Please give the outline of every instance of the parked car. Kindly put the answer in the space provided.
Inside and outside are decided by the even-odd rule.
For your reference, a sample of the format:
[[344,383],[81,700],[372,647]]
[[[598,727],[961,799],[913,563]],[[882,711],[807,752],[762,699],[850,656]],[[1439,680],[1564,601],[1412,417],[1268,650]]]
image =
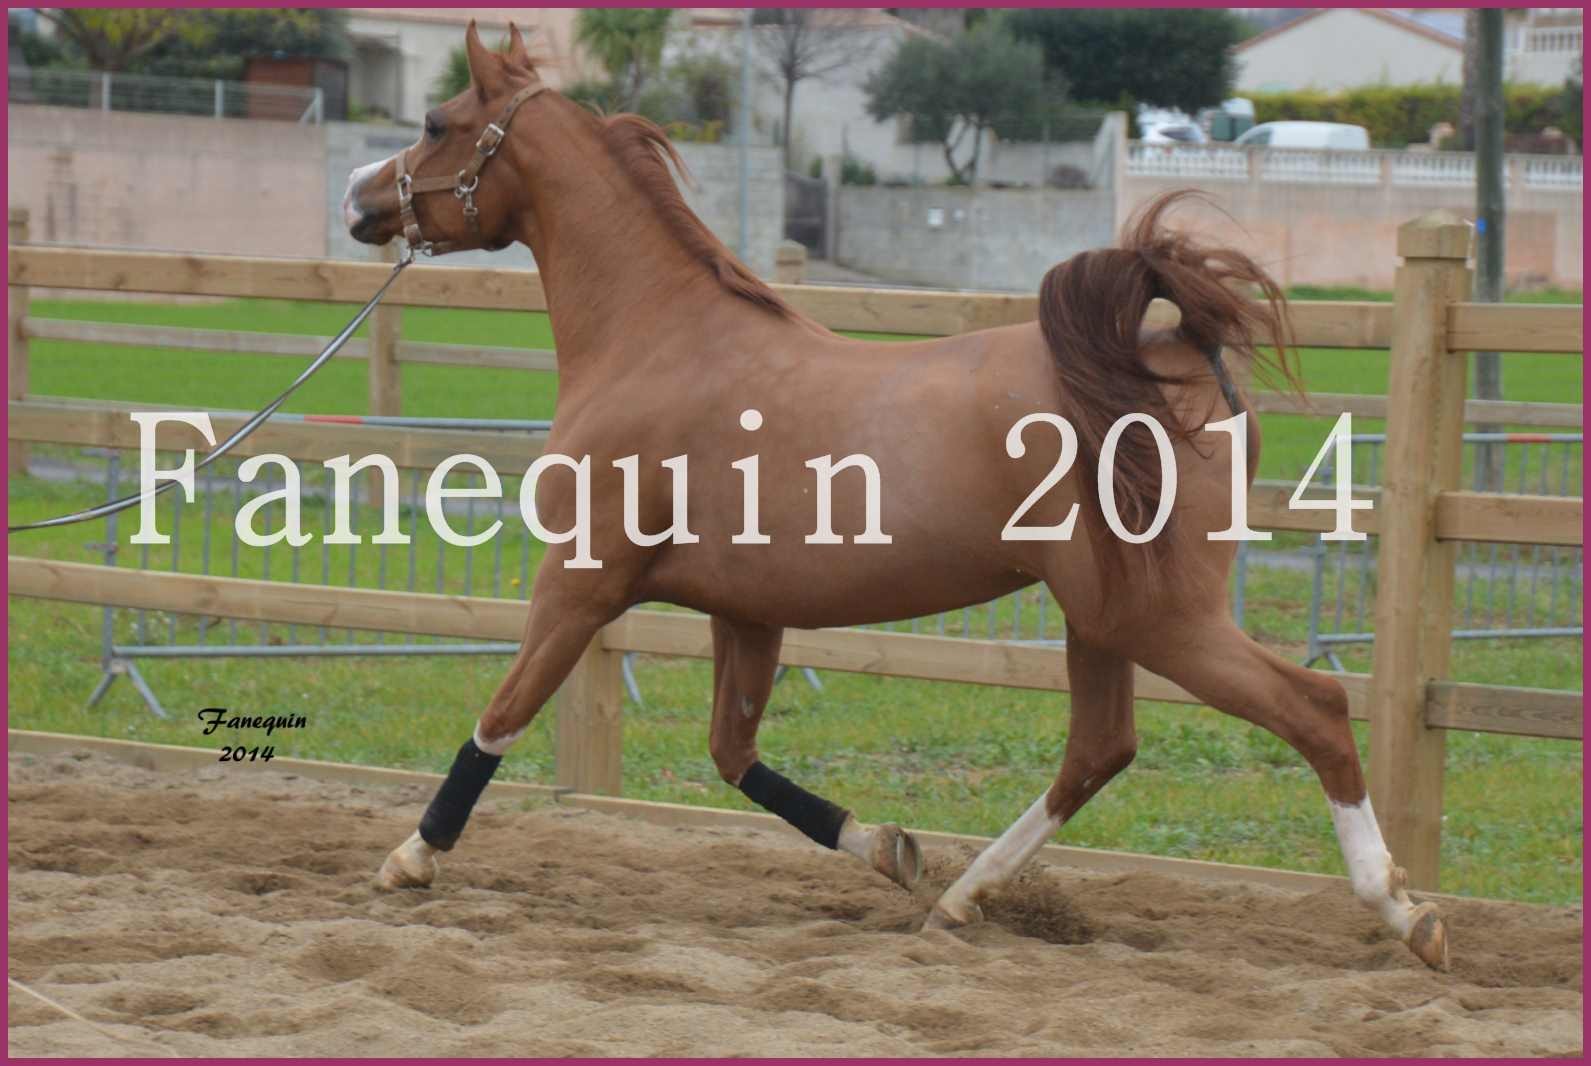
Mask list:
[[1350,124],[1310,121],[1273,121],[1254,126],[1237,138],[1234,144],[1240,146],[1352,150],[1361,150],[1370,148],[1369,131],[1364,127]]
[[1208,139],[1203,130],[1194,122],[1177,122],[1175,123],[1162,123],[1149,126],[1143,130],[1142,143],[1163,145],[1178,144],[1206,144]]

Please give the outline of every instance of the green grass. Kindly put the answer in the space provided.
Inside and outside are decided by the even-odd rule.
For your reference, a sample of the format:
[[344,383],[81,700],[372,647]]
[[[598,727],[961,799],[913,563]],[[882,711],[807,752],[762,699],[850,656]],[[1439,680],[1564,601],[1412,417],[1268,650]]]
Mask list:
[[[276,737],[277,754],[443,771],[501,676],[503,657],[146,662],[142,668],[175,717],[156,721],[124,681],[92,712],[81,705],[98,677],[100,609],[19,598],[8,603],[11,726],[214,747],[232,738],[201,736],[193,712],[204,706],[307,713],[310,728]],[[997,834],[1044,788],[1057,769],[1067,726],[1066,695],[824,673],[821,693],[792,673],[777,687],[761,737],[770,764],[868,818],[971,833]],[[1277,739],[1209,709],[1139,704],[1140,759],[1085,809],[1061,834],[1067,843],[1328,872],[1342,871],[1319,786],[1294,753]],[[1448,735],[1444,889],[1483,896],[1568,903],[1581,898],[1581,745],[1454,732]],[[219,408],[249,408],[273,397],[302,361],[259,356],[168,352],[35,341],[31,349],[33,393]],[[645,706],[626,708],[625,793],[640,798],[744,808],[740,795],[718,781],[706,751],[711,668],[703,662],[646,658],[637,665]],[[403,403],[407,414],[534,418],[551,416],[556,393],[553,375],[406,364]],[[328,334],[343,325],[350,307],[245,301],[190,305],[35,300],[35,316]],[[520,597],[543,552],[514,520],[499,535],[504,579],[492,586],[489,547],[466,576],[462,556],[422,529],[411,556],[417,589]],[[1579,689],[1583,648],[1578,640],[1458,642],[1450,675],[1459,680]],[[427,341],[551,347],[545,315],[405,309],[403,336]],[[1261,640],[1297,658],[1307,622],[1308,574],[1255,567],[1248,588],[1248,626]],[[318,538],[298,559],[303,581],[407,587],[410,550],[371,548],[323,548]],[[1312,459],[1333,419],[1266,415],[1262,477],[1296,477]],[[1508,399],[1561,401],[1580,394],[1580,360],[1513,355],[1503,362]],[[1385,352],[1303,352],[1305,380],[1317,391],[1385,392]],[[361,362],[333,363],[289,409],[362,414],[367,391]],[[181,509],[181,554],[152,548],[147,566],[195,571],[207,527],[214,545],[231,545],[230,514]],[[12,521],[43,517],[102,498],[94,488],[18,479],[9,488]],[[546,781],[551,777],[554,711],[541,717],[504,766],[509,778]],[[102,527],[31,533],[13,549],[50,558],[99,561],[87,544],[104,536]],[[240,551],[237,574],[286,578],[292,571],[290,552]],[[153,639],[199,639],[198,623],[150,613],[144,620]],[[974,615],[975,633],[1011,634],[1018,621],[1010,601]],[[241,627],[242,639],[315,640],[311,627]],[[1347,669],[1368,669],[1368,646],[1343,649]],[[119,612],[118,640],[136,639],[137,615]],[[304,528],[324,529],[324,510],[306,500]],[[142,561],[122,522],[123,566]],[[1045,633],[1059,636],[1062,617],[1051,601]],[[1032,637],[1036,600],[1028,599],[1021,626]],[[214,571],[232,573],[230,552],[218,549]],[[226,640],[231,626],[219,621],[206,639]]]

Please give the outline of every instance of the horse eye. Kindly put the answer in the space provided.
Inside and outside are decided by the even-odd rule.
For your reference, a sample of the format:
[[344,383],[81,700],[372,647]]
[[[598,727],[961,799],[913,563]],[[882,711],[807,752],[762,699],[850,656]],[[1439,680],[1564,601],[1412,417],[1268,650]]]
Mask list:
[[443,136],[444,130],[442,126],[434,118],[427,116],[425,123],[425,132],[427,137],[433,140],[439,140]]

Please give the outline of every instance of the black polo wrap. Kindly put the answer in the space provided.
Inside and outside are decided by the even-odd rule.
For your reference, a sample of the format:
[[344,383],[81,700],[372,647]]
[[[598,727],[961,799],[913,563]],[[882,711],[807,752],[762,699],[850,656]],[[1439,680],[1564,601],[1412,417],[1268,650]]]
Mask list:
[[419,832],[426,843],[442,851],[451,851],[461,834],[473,808],[501,761],[502,756],[485,753],[477,747],[472,736],[460,749],[445,780],[428,807],[420,823]]
[[758,761],[747,770],[737,786],[749,799],[788,822],[818,844],[831,849],[837,848],[841,828],[849,815],[848,811],[804,789]]

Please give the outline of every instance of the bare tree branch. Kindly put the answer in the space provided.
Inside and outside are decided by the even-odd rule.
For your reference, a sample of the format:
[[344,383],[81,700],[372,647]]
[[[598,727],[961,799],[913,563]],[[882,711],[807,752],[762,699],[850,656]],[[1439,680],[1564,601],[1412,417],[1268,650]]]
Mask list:
[[801,81],[825,76],[863,61],[873,50],[876,35],[866,28],[867,11],[848,9],[760,9],[754,16],[754,46],[762,60],[765,72],[781,83],[783,91],[783,121],[781,132],[786,169],[792,168],[791,126],[795,91]]

